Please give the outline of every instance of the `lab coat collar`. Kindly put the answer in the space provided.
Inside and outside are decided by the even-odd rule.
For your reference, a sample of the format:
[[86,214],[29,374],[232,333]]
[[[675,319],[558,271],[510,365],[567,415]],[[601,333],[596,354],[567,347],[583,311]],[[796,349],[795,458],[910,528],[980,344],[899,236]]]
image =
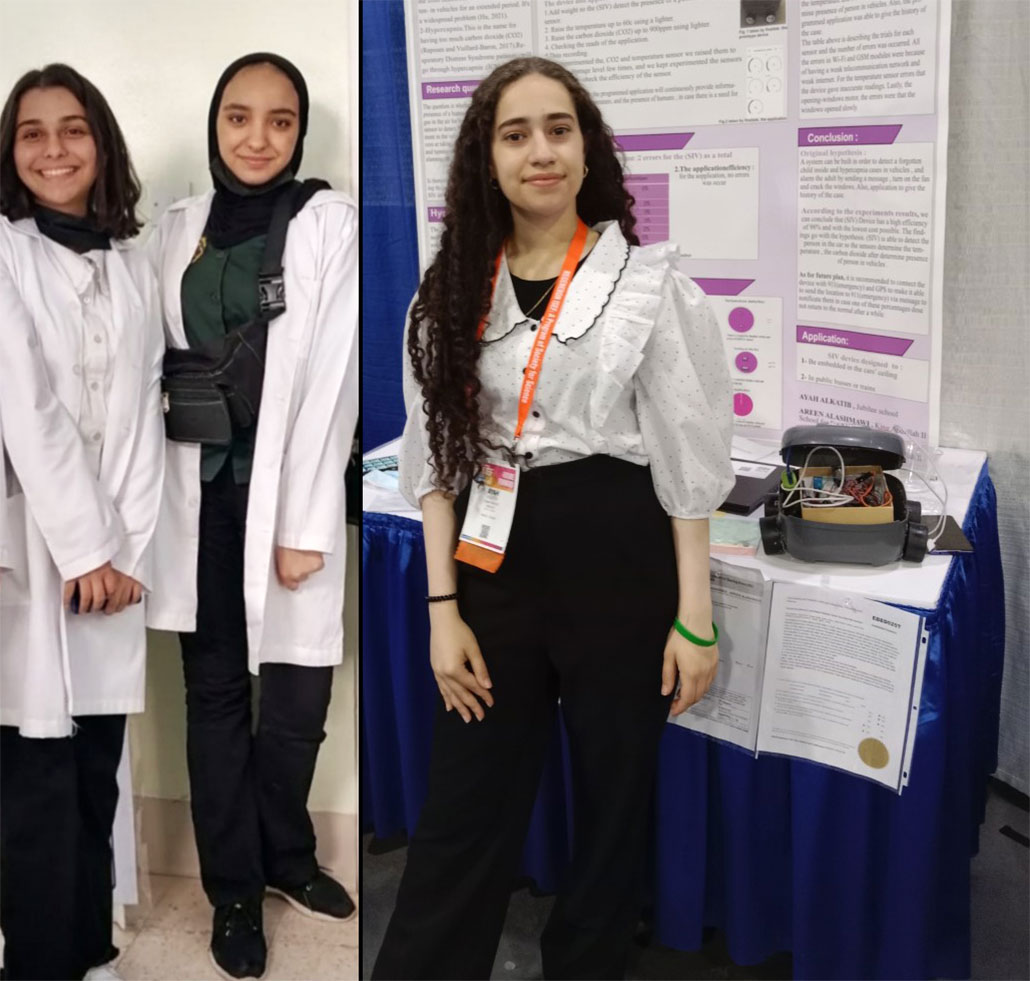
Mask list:
[[[112,248],[106,252],[104,262],[109,294],[123,298],[121,305],[116,306],[114,316],[116,332],[120,335],[125,317],[136,320],[142,316],[142,299],[136,281],[126,266],[126,257],[134,247],[131,241],[112,240]],[[9,223],[14,231],[38,242],[49,252],[52,260],[60,265],[78,296],[84,295],[89,290],[97,273],[96,264],[85,255],[80,255],[53,242],[39,231],[32,217]]]

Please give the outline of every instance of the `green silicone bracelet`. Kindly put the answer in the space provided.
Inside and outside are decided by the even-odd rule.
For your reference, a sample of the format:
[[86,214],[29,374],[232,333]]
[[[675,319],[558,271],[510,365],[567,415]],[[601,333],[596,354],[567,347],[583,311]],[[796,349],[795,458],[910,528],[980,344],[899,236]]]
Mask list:
[[690,632],[681,622],[678,618],[674,618],[674,626],[678,633],[694,644],[703,647],[710,647],[715,645],[718,641],[718,629],[713,621],[712,626],[714,635],[712,639],[706,640],[700,638]]

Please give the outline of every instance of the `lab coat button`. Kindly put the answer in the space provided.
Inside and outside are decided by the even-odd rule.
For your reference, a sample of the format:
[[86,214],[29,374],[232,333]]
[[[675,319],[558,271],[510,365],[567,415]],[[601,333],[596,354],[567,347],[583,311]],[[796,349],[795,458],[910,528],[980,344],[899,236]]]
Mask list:
[[98,343],[102,343],[102,339],[101,335],[97,334],[93,337],[94,342],[100,344]]
[[94,432],[91,439],[95,442],[99,442],[103,435],[99,432]]
[[94,381],[94,382],[90,383],[90,389],[94,391],[96,391],[99,387],[98,383]]

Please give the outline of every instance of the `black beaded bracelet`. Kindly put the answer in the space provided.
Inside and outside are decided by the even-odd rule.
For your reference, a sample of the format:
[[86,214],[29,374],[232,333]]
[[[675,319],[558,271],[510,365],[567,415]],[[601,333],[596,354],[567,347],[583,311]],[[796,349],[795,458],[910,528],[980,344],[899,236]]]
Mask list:
[[452,594],[438,595],[427,595],[425,600],[429,603],[435,603],[458,599],[458,593],[450,593]]

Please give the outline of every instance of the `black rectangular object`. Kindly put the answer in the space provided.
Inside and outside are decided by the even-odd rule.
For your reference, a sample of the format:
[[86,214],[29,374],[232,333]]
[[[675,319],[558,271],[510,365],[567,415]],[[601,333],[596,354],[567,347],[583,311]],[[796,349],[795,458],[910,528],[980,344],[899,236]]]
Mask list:
[[[739,475],[735,475],[735,484],[728,496],[719,509],[728,513],[747,516],[758,508],[770,494],[777,490],[784,468],[771,465],[774,471],[763,478]],[[757,464],[752,461],[734,460],[733,463],[746,463],[762,466],[771,466],[767,464]]]
[[[934,539],[935,545],[931,550],[931,554],[944,554],[971,553],[975,550],[954,518],[948,515],[941,533]],[[923,515],[920,522],[926,526],[931,533],[933,529],[939,522],[939,515]]]

